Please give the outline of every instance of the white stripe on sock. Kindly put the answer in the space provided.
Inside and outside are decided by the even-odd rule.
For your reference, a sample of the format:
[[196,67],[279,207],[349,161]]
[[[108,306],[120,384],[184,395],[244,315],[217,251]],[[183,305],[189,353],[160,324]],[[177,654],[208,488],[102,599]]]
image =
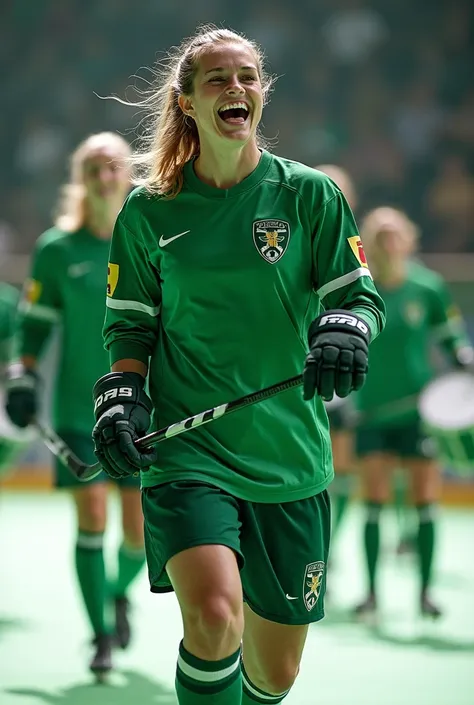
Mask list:
[[119,550],[123,554],[130,558],[138,560],[145,558],[145,551],[144,547],[138,548],[126,545],[127,544],[122,544]]
[[95,534],[85,534],[79,533],[76,545],[81,548],[94,550],[98,550],[103,548],[104,539],[103,534],[99,533]]
[[218,681],[228,677],[240,667],[240,654],[238,654],[235,663],[230,666],[219,671],[210,672],[208,671],[203,671],[190,665],[183,659],[181,655],[178,656],[178,668],[187,676],[197,681],[209,683]]
[[243,683],[246,689],[254,696],[265,702],[272,703],[276,703],[280,702],[282,698],[286,696],[289,692],[288,690],[278,695],[273,695],[265,694],[254,687],[251,683],[246,676],[245,670],[242,668],[242,677]]

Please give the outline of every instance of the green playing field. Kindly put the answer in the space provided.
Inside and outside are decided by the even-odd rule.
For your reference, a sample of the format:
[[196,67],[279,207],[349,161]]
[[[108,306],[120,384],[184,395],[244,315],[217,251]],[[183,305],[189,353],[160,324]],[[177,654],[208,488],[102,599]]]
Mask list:
[[[177,646],[181,637],[181,620],[174,595],[151,595],[144,572],[132,589],[135,638],[128,652],[115,654],[116,669],[106,685],[93,685],[87,666],[90,638],[77,591],[73,569],[74,515],[68,496],[57,493],[25,494],[4,491],[0,497],[0,703],[9,705],[176,705],[173,686]],[[412,558],[396,558],[393,550],[396,540],[394,521],[388,513],[383,524],[384,556],[381,567],[382,606],[380,624],[376,630],[350,621],[349,609],[363,594],[363,572],[360,547],[361,517],[358,507],[353,508],[334,549],[331,588],[326,620],[311,628],[298,682],[284,704],[299,705],[474,705],[474,512],[444,509],[440,521],[440,540],[434,593],[447,614],[437,625],[420,621],[416,612],[416,573]],[[107,540],[108,558],[113,559],[119,534],[116,501],[112,496],[110,504],[111,529]]]

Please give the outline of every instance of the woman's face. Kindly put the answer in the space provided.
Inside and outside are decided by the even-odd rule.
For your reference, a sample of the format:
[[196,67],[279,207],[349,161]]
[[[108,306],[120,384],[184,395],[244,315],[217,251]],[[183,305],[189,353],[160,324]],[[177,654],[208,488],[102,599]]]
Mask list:
[[204,140],[213,142],[225,140],[241,145],[255,138],[257,128],[262,116],[263,104],[263,95],[256,57],[252,49],[243,44],[235,43],[218,44],[210,50],[201,55],[194,81],[194,92],[192,96],[180,96],[180,108],[195,120],[201,142]]
[[130,176],[129,171],[124,162],[124,155],[110,146],[94,149],[84,162],[83,171],[83,179],[88,201],[94,205],[114,204],[119,200],[123,201],[130,186]]
[[411,223],[402,214],[390,209],[382,209],[376,215],[371,225],[372,236],[371,257],[379,262],[385,261],[386,264],[391,262],[403,260],[409,257],[413,250],[413,235]]

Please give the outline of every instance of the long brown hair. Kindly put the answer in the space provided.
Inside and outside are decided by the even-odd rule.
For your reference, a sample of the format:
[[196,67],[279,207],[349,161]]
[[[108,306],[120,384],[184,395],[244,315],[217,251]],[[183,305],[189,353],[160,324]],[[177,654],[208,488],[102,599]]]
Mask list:
[[87,217],[86,206],[86,190],[84,184],[84,165],[91,153],[98,148],[110,146],[123,158],[128,159],[131,155],[131,148],[127,141],[116,133],[110,132],[101,132],[89,136],[79,144],[70,157],[70,174],[69,181],[61,187],[59,200],[56,208],[54,222],[57,227],[68,232],[73,232],[84,226]]
[[[134,147],[136,151],[132,159],[135,169],[134,184],[143,186],[150,192],[173,198],[181,191],[183,179],[182,173],[183,165],[200,152],[199,136],[194,121],[184,114],[178,104],[179,95],[192,95],[199,59],[206,49],[220,43],[236,43],[244,45],[254,53],[263,91],[264,103],[267,101],[274,79],[265,72],[263,52],[257,44],[239,33],[212,25],[204,25],[199,27],[194,35],[184,40],[180,46],[170,51],[165,60],[159,61],[153,70],[154,79],[149,90],[142,92],[143,99],[135,103],[118,99],[121,103],[141,107],[144,112],[144,117],[139,123],[144,128]],[[259,133],[257,139],[260,147],[267,146],[265,141]]]

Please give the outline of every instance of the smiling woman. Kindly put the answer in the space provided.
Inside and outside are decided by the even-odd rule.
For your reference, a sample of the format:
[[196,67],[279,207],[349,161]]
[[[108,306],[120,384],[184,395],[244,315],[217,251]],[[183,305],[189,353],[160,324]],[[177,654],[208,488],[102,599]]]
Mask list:
[[[267,145],[258,130],[263,108],[268,99],[274,79],[265,72],[263,52],[254,42],[233,31],[205,25],[194,36],[185,40],[162,62],[154,69],[155,81],[143,100],[136,104],[145,110],[144,125],[133,160],[137,171],[136,183],[144,186],[151,192],[172,197],[179,193],[183,179],[183,167],[191,158],[196,157],[196,171],[218,187],[230,182],[237,183],[254,169],[260,157],[259,150]],[[220,166],[208,164],[208,143],[226,150],[227,154]],[[235,147],[245,147],[232,157],[232,142]],[[226,139],[227,145],[222,147],[222,137]],[[226,174],[220,173],[223,167]]]
[[[111,246],[111,271],[116,273],[108,300],[104,334],[113,369],[94,386],[97,422],[94,431],[97,458],[112,477],[127,477],[141,469],[148,567],[152,592],[176,591],[185,627],[175,676],[179,705],[272,705],[282,702],[296,678],[309,624],[324,617],[325,568],[329,549],[330,514],[327,488],[333,476],[328,423],[322,397],[345,396],[364,385],[369,341],[383,328],[384,312],[362,252],[353,216],[343,194],[327,176],[304,165],[269,154],[257,129],[272,82],[265,72],[262,52],[253,42],[231,30],[205,27],[181,45],[166,64],[150,94],[141,104],[149,113],[148,129],[138,157],[139,187],[130,195],[117,219]],[[134,442],[148,431],[152,409],[157,424],[166,425],[302,373],[303,368],[304,396],[297,389],[241,410],[230,423],[224,417],[186,435],[172,437],[150,452],[139,451]],[[144,390],[148,374],[150,397]]]

